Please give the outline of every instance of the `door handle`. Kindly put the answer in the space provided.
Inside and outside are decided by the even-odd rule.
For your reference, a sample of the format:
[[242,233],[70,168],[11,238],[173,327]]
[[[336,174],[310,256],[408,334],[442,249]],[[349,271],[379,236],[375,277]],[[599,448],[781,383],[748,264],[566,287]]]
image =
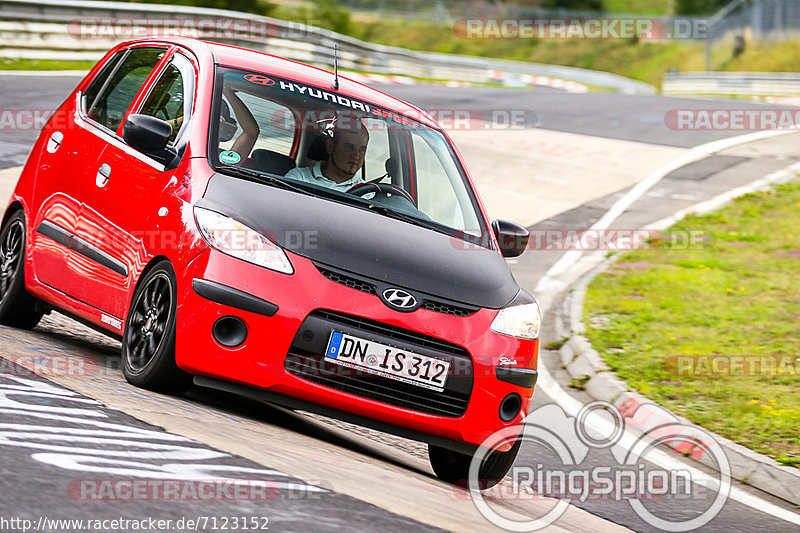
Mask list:
[[48,153],[54,154],[58,149],[63,140],[64,134],[60,131],[55,131],[50,137],[48,141],[46,149]]
[[104,187],[109,179],[110,178],[111,168],[109,164],[104,163],[100,167],[97,173],[96,178],[96,185],[99,187]]

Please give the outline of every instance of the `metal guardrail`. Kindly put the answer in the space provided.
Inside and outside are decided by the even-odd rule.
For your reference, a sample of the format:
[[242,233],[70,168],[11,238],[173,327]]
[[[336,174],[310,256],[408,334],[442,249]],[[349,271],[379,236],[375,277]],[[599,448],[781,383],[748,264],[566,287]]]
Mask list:
[[446,54],[420,52],[368,43],[323,29],[261,16],[227,10],[181,6],[73,0],[0,0],[0,57],[43,59],[99,59],[103,53],[117,43],[127,39],[124,35],[104,34],[100,25],[93,35],[86,36],[86,21],[126,21],[132,24],[138,21],[143,29],[171,18],[183,22],[214,20],[221,24],[239,25],[249,30],[220,36],[218,31],[193,25],[194,32],[187,32],[185,25],[180,29],[184,35],[237,45],[329,68],[333,65],[334,45],[338,47],[339,65],[345,69],[425,78],[483,82],[497,81],[498,73],[513,76],[532,76],[561,78],[592,86],[603,87],[630,94],[652,94],[657,91],[651,85],[614,74],[578,68]]
[[800,95],[800,73],[762,73],[740,72],[694,72],[692,73],[671,73],[666,75],[662,84],[662,92],[667,95],[704,94],[754,96],[793,96]]

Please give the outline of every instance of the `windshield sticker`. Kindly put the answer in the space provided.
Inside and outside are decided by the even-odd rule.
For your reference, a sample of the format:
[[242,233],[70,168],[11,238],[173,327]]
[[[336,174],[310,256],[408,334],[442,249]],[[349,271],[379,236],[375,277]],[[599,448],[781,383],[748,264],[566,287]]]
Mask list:
[[219,158],[221,162],[230,164],[234,164],[238,163],[241,159],[240,155],[236,152],[232,151],[225,151],[219,154]]
[[244,79],[252,83],[260,85],[271,86],[275,85],[275,81],[269,77],[253,74],[248,75],[244,75]]
[[416,121],[398,113],[371,104],[305,84],[276,77],[274,78],[258,74],[247,74],[242,77],[251,83],[282,90],[308,97],[337,106],[344,107],[371,117],[395,123],[409,129],[417,130],[420,126]]
[[299,93],[317,99],[330,102],[336,104],[356,110],[359,110],[367,113],[371,113],[370,105],[365,103],[354,100],[344,96],[331,93],[309,86],[293,82],[288,82],[281,80],[279,82],[281,89]]

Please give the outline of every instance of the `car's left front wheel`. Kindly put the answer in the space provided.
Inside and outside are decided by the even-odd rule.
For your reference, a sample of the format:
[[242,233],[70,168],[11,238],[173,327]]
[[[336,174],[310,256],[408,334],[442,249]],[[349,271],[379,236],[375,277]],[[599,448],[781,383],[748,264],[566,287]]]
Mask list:
[[39,308],[37,299],[28,293],[24,285],[25,244],[26,233],[25,228],[25,218],[23,210],[18,210],[9,218],[0,231],[0,324],[25,329],[31,329],[36,326],[44,314]]
[[[470,468],[474,455],[461,453],[430,444],[429,445],[429,460],[436,476],[446,482],[468,486]],[[491,488],[502,480],[511,468],[518,454],[523,438],[518,436],[508,452],[489,451],[484,457],[478,471],[478,483],[482,490]]]
[[153,267],[137,285],[125,326],[122,346],[123,374],[131,384],[154,391],[180,395],[191,385],[192,376],[179,368],[175,361],[175,349],[176,301],[177,295],[175,274],[169,262],[163,261]]

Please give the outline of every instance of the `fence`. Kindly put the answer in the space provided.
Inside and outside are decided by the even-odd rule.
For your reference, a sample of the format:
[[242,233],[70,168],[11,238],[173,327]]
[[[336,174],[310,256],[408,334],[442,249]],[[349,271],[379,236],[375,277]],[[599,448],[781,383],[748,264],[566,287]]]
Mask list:
[[665,76],[662,86],[662,93],[669,95],[696,94],[719,95],[756,96],[791,96],[800,95],[800,73],[752,73],[730,72],[698,72],[696,73],[670,73]]
[[333,65],[334,46],[338,47],[339,64],[341,68],[387,74],[397,74],[432,79],[450,79],[478,82],[496,81],[499,77],[540,77],[559,78],[633,94],[638,93],[651,94],[656,91],[651,85],[613,74],[577,68],[445,54],[418,52],[368,43],[319,28],[235,11],[166,5],[68,0],[0,0],[0,56],[15,58],[97,59],[112,46],[126,38],[97,31],[90,39],[76,33],[75,23],[82,20],[139,22],[146,29],[149,21],[175,19],[177,24],[203,20],[215,20],[225,24],[246,26],[249,31],[220,36],[216,30],[193,25],[197,37],[246,47],[329,68]]
[[800,3],[796,0],[735,0],[709,20],[709,39],[715,40],[734,33],[746,36],[747,40],[774,42],[800,39]]
[[732,41],[735,53],[741,53],[749,42],[778,42],[792,40],[800,40],[800,3],[796,0],[734,0],[707,21],[706,53],[705,66],[707,71],[713,70],[712,57],[712,48],[715,44],[725,41]]

